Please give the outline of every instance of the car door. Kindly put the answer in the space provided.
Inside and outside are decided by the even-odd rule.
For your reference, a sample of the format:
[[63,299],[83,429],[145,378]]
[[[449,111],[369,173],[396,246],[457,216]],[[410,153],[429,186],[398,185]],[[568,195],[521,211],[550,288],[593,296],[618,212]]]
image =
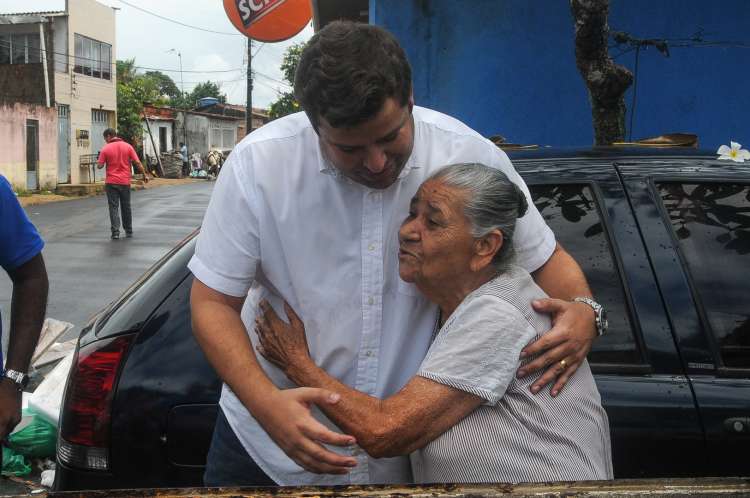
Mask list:
[[659,285],[675,331],[686,368],[694,390],[706,439],[708,460],[704,475],[747,475],[750,471],[750,459],[746,456],[750,445],[750,172],[747,168],[710,159],[700,160],[676,160],[647,165],[624,163],[618,165],[635,208],[649,254],[654,264]]
[[684,374],[649,262],[627,199],[615,170],[611,162],[580,159],[542,162],[513,161],[529,185],[536,205],[561,244],[580,264],[592,288],[594,295],[608,310],[610,327],[608,333],[596,341],[589,358],[610,422],[615,478],[697,475],[705,463],[703,434],[688,380]]

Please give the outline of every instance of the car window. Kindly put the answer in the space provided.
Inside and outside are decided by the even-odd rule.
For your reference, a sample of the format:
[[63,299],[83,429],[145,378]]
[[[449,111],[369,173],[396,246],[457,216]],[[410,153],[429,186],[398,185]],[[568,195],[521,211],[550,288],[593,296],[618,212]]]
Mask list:
[[627,304],[621,278],[614,262],[608,238],[603,228],[601,217],[596,200],[589,186],[572,184],[529,185],[535,204],[560,243],[576,260],[584,271],[596,300],[604,306],[608,313],[609,327],[607,334],[594,342],[589,358],[590,363],[642,364],[643,361],[629,317]]
[[750,264],[750,185],[737,183],[701,182],[664,182],[657,185],[665,209],[691,279],[695,300],[701,308],[704,325],[712,333],[719,357],[719,364],[731,368],[750,368]]

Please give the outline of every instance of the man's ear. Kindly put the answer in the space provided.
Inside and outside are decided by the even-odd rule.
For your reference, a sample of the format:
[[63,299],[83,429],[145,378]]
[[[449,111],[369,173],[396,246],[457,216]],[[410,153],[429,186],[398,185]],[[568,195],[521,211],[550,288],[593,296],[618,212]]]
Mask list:
[[479,239],[475,240],[474,247],[474,255],[470,263],[471,270],[475,272],[482,270],[492,264],[493,259],[503,246],[504,240],[503,234],[500,230],[496,229]]

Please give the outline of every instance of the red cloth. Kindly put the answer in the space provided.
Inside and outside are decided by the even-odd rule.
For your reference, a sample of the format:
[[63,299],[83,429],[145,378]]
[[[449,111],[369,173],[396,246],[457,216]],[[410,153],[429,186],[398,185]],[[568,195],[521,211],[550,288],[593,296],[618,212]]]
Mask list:
[[102,148],[98,160],[98,164],[106,164],[106,176],[105,183],[109,184],[130,185],[131,175],[131,168],[130,161],[139,161],[138,157],[133,147],[119,137],[115,137]]

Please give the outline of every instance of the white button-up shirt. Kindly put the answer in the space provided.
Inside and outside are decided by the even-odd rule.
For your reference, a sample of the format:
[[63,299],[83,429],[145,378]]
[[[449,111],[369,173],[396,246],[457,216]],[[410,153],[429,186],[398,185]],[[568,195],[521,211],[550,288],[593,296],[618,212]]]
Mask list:
[[[303,112],[279,119],[252,133],[235,147],[218,178],[189,267],[200,281],[219,292],[240,297],[249,294],[241,315],[253,345],[258,343],[253,324],[258,301],[265,296],[283,317],[282,299],[288,301],[304,322],[312,360],[330,375],[364,393],[381,398],[394,394],[414,375],[429,346],[437,309],[419,294],[414,285],[401,281],[398,274],[398,228],[407,214],[410,201],[422,182],[441,166],[462,162],[477,162],[502,169],[514,181],[528,191],[503,151],[458,121],[428,109],[414,107],[415,134],[413,152],[397,181],[385,190],[373,190],[344,177],[322,157],[317,136]],[[393,483],[412,482],[408,458],[372,459],[358,447],[333,450],[354,456],[360,464],[347,475],[319,475],[306,472],[283,453],[225,384],[219,405],[248,453],[273,480],[282,485]],[[555,248],[554,236],[530,201],[530,209],[517,226],[514,240],[518,263],[531,272],[543,264]],[[279,388],[295,387],[276,367],[259,357],[260,365]],[[315,416],[329,427],[337,428],[315,408]]]

